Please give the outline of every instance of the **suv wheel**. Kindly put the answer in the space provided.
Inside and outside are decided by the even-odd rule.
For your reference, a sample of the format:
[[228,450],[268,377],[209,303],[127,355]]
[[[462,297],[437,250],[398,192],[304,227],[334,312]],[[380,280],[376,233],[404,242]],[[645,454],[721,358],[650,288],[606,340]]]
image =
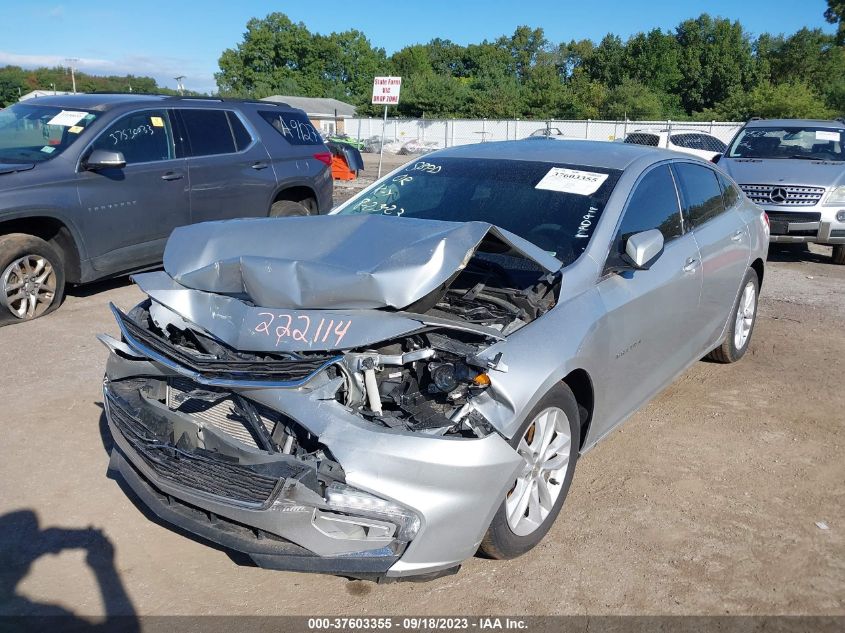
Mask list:
[[310,209],[301,203],[290,200],[281,200],[272,204],[269,214],[269,217],[289,217],[310,216]]
[[832,263],[840,265],[845,265],[845,244],[839,244],[833,246],[832,255]]
[[30,320],[44,315],[58,307],[64,294],[65,274],[62,260],[56,251],[45,241],[33,236],[24,234],[11,234],[0,237],[0,305],[14,317],[20,320]]

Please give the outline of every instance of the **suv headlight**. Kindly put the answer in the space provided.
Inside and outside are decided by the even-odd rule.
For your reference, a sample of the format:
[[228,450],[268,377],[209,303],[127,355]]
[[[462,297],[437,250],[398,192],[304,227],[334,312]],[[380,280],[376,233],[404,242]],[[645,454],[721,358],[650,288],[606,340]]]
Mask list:
[[412,541],[420,527],[420,518],[416,513],[407,508],[335,481],[326,489],[325,498],[330,509],[354,515],[374,518],[390,521],[398,526],[398,538],[406,542]]
[[822,206],[832,206],[845,205],[845,186],[839,186],[831,190],[827,196]]

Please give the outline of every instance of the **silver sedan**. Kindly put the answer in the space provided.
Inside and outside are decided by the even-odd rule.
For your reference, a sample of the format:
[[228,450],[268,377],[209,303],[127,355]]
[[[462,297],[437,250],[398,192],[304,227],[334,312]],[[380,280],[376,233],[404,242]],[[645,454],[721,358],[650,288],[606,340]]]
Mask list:
[[631,144],[520,141],[472,145],[436,152],[386,175],[328,216],[213,222],[177,229],[168,241],[163,270],[134,277],[149,298],[126,314],[113,306],[123,339],[100,338],[111,349],[103,387],[107,416],[115,444],[110,465],[145,505],[169,523],[251,556],[260,566],[377,579],[436,576],[452,572],[478,551],[495,558],[514,558],[535,546],[549,530],[564,502],[579,458],[701,357],[732,363],[745,355],[753,331],[768,242],[767,218],[722,171],[694,157]]

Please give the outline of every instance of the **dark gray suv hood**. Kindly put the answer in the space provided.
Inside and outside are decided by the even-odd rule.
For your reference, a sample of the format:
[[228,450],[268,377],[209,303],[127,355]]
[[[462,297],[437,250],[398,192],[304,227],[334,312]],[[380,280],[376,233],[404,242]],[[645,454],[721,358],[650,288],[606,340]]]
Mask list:
[[776,184],[812,186],[829,188],[845,183],[845,162],[817,161],[794,159],[747,159],[723,158],[717,165],[724,170],[739,184]]
[[26,171],[34,168],[35,163],[4,163],[0,162],[0,174],[13,173],[15,172]]
[[464,267],[483,241],[493,241],[499,251],[511,251],[532,260],[550,272],[561,269],[562,263],[542,249],[516,235],[484,222],[460,223],[369,215],[254,219],[211,222],[176,229],[168,241],[164,255],[164,270],[183,287],[245,299],[258,306],[270,308],[307,309],[366,309],[407,307],[447,282]]

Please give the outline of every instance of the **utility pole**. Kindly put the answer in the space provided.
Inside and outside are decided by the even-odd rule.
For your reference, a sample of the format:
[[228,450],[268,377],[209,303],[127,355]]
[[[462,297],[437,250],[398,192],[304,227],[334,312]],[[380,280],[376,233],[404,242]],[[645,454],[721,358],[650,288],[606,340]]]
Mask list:
[[75,68],[74,64],[80,61],[78,58],[66,58],[66,61],[69,65],[72,81],[72,90],[75,95],[76,93],[75,72]]
[[174,78],[177,83],[177,89],[179,92],[180,96],[185,94],[184,93],[184,87],[182,81],[182,80],[186,77],[181,75]]

